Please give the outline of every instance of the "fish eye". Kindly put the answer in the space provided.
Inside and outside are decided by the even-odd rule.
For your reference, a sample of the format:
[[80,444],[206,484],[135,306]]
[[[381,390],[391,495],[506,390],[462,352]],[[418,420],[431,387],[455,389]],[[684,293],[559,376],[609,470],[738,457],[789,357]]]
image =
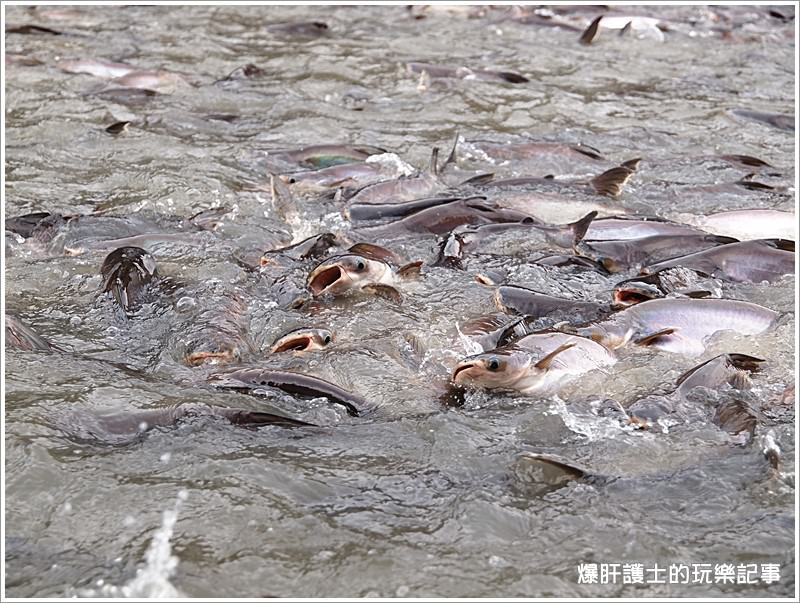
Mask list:
[[325,335],[324,340],[324,344],[329,344],[331,341],[331,336],[329,335]]
[[497,371],[500,367],[500,362],[496,357],[492,357],[487,363],[487,366],[488,370],[493,371]]
[[362,260],[358,260],[356,263],[356,270],[360,272],[361,271],[365,270],[366,266],[365,262]]

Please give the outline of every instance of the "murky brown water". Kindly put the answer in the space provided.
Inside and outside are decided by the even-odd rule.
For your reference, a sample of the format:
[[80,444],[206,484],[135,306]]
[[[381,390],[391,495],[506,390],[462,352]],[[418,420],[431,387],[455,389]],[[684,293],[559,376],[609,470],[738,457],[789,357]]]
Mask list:
[[[521,22],[518,11],[489,10],[479,15],[430,11],[420,20],[403,7],[197,7],[63,7],[53,10],[7,7],[7,25],[43,25],[65,34],[6,34],[5,53],[24,56],[6,64],[6,217],[37,211],[83,214],[98,210],[130,220],[73,230],[58,244],[80,245],[145,232],[177,232],[178,220],[219,205],[232,209],[220,230],[145,245],[178,288],[124,322],[100,293],[99,267],[109,250],[97,248],[73,257],[6,236],[5,306],[65,350],[54,354],[6,349],[6,595],[120,594],[107,586],[133,585],[127,594],[178,592],[187,596],[714,596],[790,596],[794,591],[794,407],[775,403],[795,377],[795,277],[770,284],[720,284],[722,296],[759,303],[783,314],[777,328],[757,337],[727,335],[714,340],[701,359],[650,351],[630,352],[606,373],[590,374],[549,398],[473,393],[462,408],[444,409],[438,400],[451,369],[466,352],[456,328],[467,319],[494,310],[490,291],[474,282],[475,272],[503,266],[512,281],[554,295],[608,301],[615,279],[589,271],[529,264],[547,245],[492,244],[461,271],[429,267],[403,290],[403,303],[367,296],[342,298],[300,311],[283,307],[270,280],[242,269],[232,257],[275,248],[320,231],[348,231],[336,200],[297,193],[297,216],[275,212],[269,192],[247,190],[268,185],[267,166],[272,150],[329,142],[376,145],[423,169],[434,144],[448,150],[456,130],[466,141],[534,139],[596,146],[609,161],[598,165],[553,158],[490,163],[464,141],[448,183],[488,170],[501,175],[589,175],[636,156],[644,161],[617,201],[581,192],[540,211],[547,222],[566,223],[597,205],[604,215],[624,213],[682,219],[727,208],[794,208],[795,133],[736,116],[737,109],[793,114],[795,98],[794,21],[770,15],[765,7],[630,7],[629,13],[663,18],[669,31],[644,27],[641,39],[605,30],[591,47],[577,44],[578,32]],[[359,393],[379,407],[370,417],[354,419],[320,399],[310,402],[282,394],[262,399],[208,388],[207,369],[183,365],[184,336],[203,310],[236,292],[245,298],[253,351],[243,361],[312,373]],[[754,443],[741,447],[709,420],[679,426],[666,432],[631,430],[597,414],[597,401],[612,398],[624,404],[669,388],[683,371],[723,351],[752,354],[767,360],[745,399],[761,413]],[[182,402],[273,409],[323,427],[244,429],[198,416],[127,443],[100,436],[87,427],[95,415],[171,406]],[[687,563],[780,564],[780,580],[770,584],[578,584],[578,563]],[[57,60],[99,58],[183,73],[188,81],[136,104],[98,96],[103,79],[61,72]],[[527,481],[517,462],[524,451],[552,452],[619,479],[540,492]],[[308,357],[263,357],[275,337],[293,327],[311,323],[327,327],[337,335],[333,347]],[[468,80],[425,80],[403,68],[414,60],[517,72],[531,80],[523,84]],[[720,154],[750,154],[772,164],[755,177],[772,190],[705,190],[697,187],[738,181],[747,170],[701,157]],[[184,495],[170,541],[178,565],[171,576],[164,542],[141,582],[132,582],[152,540],[172,524],[161,517]],[[437,238],[407,235],[390,243],[409,259],[433,260]],[[268,26],[301,19],[328,23],[325,35],[306,38]],[[770,432],[784,453],[780,472],[771,471],[759,449]],[[213,83],[247,62],[265,71],[259,78]],[[132,122],[126,133],[113,137],[103,128],[121,120]],[[301,290],[308,268],[285,276]],[[582,29],[595,14],[569,16]],[[411,336],[422,342],[417,356],[407,343]]]

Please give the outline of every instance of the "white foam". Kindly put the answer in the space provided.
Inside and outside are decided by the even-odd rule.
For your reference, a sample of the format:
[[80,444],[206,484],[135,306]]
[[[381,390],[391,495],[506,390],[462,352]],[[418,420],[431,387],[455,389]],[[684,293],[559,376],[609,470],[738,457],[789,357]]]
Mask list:
[[178,494],[174,507],[163,512],[161,525],[155,532],[145,556],[145,565],[137,570],[136,576],[126,584],[119,586],[108,584],[102,579],[96,581],[97,590],[89,589],[76,593],[81,597],[104,598],[167,598],[186,597],[170,581],[179,562],[178,558],[171,554],[170,541],[182,502],[187,499],[187,492],[182,490]]
[[401,159],[396,153],[384,153],[370,156],[364,161],[367,163],[377,163],[382,169],[385,168],[392,173],[391,178],[396,178],[402,176],[410,176],[416,172],[415,168]]

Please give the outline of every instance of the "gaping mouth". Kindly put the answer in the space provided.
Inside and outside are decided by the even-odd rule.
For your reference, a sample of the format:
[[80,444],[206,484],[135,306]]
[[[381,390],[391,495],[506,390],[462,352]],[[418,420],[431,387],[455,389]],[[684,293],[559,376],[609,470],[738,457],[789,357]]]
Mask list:
[[310,279],[308,287],[312,294],[312,295],[316,297],[323,293],[326,289],[338,281],[342,276],[342,272],[340,268],[334,265],[319,272]]
[[626,307],[647,301],[653,299],[653,296],[636,290],[626,289],[614,291],[614,305]]
[[191,366],[199,366],[205,364],[224,364],[229,363],[233,360],[234,354],[231,350],[224,350],[226,351],[214,352],[196,352],[186,356],[186,362]]
[[453,383],[459,383],[458,377],[460,373],[464,371],[475,367],[475,365],[471,363],[463,364],[457,367],[453,373],[452,378]]
[[312,345],[312,338],[309,336],[295,336],[297,337],[289,338],[272,348],[272,353],[277,353],[289,351],[305,351]]

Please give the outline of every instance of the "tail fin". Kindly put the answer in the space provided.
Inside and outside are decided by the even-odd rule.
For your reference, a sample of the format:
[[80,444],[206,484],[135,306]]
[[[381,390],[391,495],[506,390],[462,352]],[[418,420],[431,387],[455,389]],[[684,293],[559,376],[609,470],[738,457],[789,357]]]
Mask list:
[[111,294],[114,299],[126,315],[134,311],[140,297],[147,286],[157,275],[155,259],[146,250],[136,247],[122,247],[111,252],[105,259],[101,267],[101,273],[104,279],[103,291]]
[[598,194],[614,197],[618,197],[621,193],[624,186],[630,179],[635,172],[635,168],[628,167],[626,164],[633,165],[638,165],[638,160],[631,160],[624,164],[611,169],[591,179],[590,184]]

